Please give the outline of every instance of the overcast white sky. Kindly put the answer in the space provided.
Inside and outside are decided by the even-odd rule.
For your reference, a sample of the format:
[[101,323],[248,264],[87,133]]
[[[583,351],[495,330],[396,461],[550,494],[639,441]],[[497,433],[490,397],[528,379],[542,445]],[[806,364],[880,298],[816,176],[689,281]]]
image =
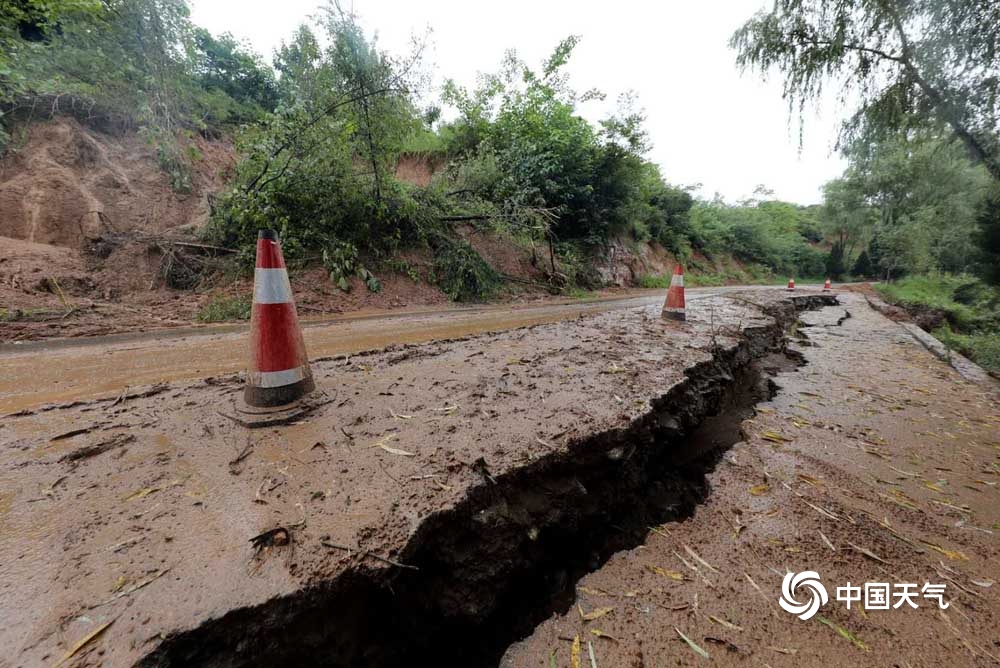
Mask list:
[[[583,36],[568,69],[573,87],[580,92],[595,87],[607,93],[610,106],[619,93],[632,88],[647,115],[647,128],[654,146],[649,157],[660,165],[668,181],[681,185],[702,183],[701,196],[710,197],[717,191],[732,202],[750,194],[758,183],[770,187],[779,198],[806,204],[820,201],[820,185],[840,174],[845,165],[833,150],[839,115],[833,105],[807,115],[803,145],[800,152],[798,119],[790,119],[776,79],[766,83],[754,74],[740,75],[727,44],[731,32],[769,0],[669,0],[658,2],[619,0],[615,2],[530,0],[479,2],[468,0],[354,0],[353,8],[370,34],[377,32],[380,47],[400,56],[408,53],[412,35],[433,29],[427,61],[438,86],[448,76],[467,86],[475,85],[476,73],[497,71],[505,49],[514,48],[527,63],[537,66],[562,38],[574,33]],[[247,41],[266,58],[325,0],[192,0],[193,21],[217,34],[227,31]],[[602,103],[591,103],[580,110],[593,121],[603,115]]]

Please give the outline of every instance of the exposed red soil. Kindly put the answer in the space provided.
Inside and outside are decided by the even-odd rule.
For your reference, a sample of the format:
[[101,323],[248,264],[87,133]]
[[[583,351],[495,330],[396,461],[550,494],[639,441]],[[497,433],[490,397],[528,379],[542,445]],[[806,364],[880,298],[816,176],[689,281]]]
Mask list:
[[[133,131],[111,135],[85,127],[70,117],[30,124],[23,145],[0,161],[0,342],[110,334],[191,325],[208,302],[217,298],[247,297],[253,290],[248,279],[227,280],[216,277],[194,290],[171,289],[164,280],[169,248],[164,239],[197,242],[196,234],[208,221],[210,197],[223,188],[237,160],[231,144],[197,137],[181,140],[199,157],[191,161],[192,187],[189,195],[174,192],[168,175],[159,167],[154,147]],[[349,293],[338,291],[321,268],[292,272],[292,284],[303,316],[441,304],[449,300],[429,281],[434,258],[428,250],[409,250],[394,259],[406,261],[418,280],[375,267],[383,289],[373,294],[356,278]],[[499,299],[506,301],[535,300],[546,297],[547,248],[539,247],[536,253],[514,241],[461,225],[454,229],[496,269],[512,279]],[[672,271],[672,259],[656,244],[641,244],[632,249],[615,242],[596,263],[602,280],[615,287],[632,286],[640,275]],[[441,167],[433,157],[410,153],[399,159],[397,177],[424,186]]]
[[[0,161],[0,342],[56,337],[89,336],[192,324],[206,303],[218,297],[246,297],[252,293],[252,282],[246,278],[229,281],[218,279],[202,290],[174,290],[163,284],[164,247],[155,240],[165,237],[197,242],[193,234],[207,223],[210,196],[222,188],[237,159],[230,144],[195,138],[187,141],[200,157],[192,162],[192,193],[177,194],[157,162],[154,148],[133,132],[114,136],[94,131],[67,117],[29,125],[24,145]],[[410,263],[422,280],[413,281],[407,276],[380,272],[383,291],[371,293],[355,278],[350,292],[339,291],[320,268],[293,273],[292,281],[302,315],[441,304],[448,299],[425,280],[432,260],[428,252],[403,252],[399,258]],[[423,156],[404,156],[400,163],[401,178],[418,179],[431,174],[436,166]],[[110,234],[121,240],[115,246],[95,249],[93,240]],[[492,257],[505,267],[502,245],[488,243]]]
[[168,176],[158,167],[154,149],[134,133],[116,136],[92,132],[68,117],[29,125],[25,145],[4,158],[0,165],[0,236],[79,249],[88,237],[95,237],[108,230],[162,232],[188,226],[197,228],[203,225],[208,215],[208,196],[220,189],[235,163],[235,157],[229,144],[195,138],[187,141],[200,156],[192,165],[192,193],[186,194],[174,193]]
[[395,176],[401,180],[419,186],[426,186],[430,184],[435,174],[443,168],[443,159],[435,155],[419,153],[406,153],[399,157],[395,170]]

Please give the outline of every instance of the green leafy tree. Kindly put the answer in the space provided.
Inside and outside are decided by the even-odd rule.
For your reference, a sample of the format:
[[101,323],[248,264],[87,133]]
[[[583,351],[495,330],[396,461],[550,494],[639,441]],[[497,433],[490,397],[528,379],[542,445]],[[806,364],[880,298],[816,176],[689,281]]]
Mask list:
[[218,242],[252,250],[259,227],[279,228],[288,257],[295,259],[316,258],[324,260],[335,282],[345,287],[348,275],[355,274],[369,282],[363,260],[392,251],[402,242],[418,242],[436,222],[441,210],[430,192],[422,200],[393,178],[391,167],[419,117],[410,99],[411,80],[406,76],[420,50],[407,62],[397,62],[366,38],[354,17],[333,4],[324,9],[322,24],[330,45],[321,51],[311,29],[299,28],[291,42],[278,49],[277,66],[282,75],[280,86],[289,97],[264,122],[246,129],[239,137],[238,148],[243,156],[232,189],[222,197],[213,217],[211,233]]
[[877,210],[868,202],[864,179],[852,168],[848,168],[844,176],[829,182],[823,186],[823,202],[819,214],[824,231],[835,238],[841,249],[844,263],[848,263],[859,243],[864,244],[866,238],[876,221]]
[[1000,187],[994,187],[980,203],[976,217],[978,228],[977,233],[982,255],[981,261],[983,277],[990,283],[996,286],[1000,285]]
[[99,0],[0,0],[0,106],[9,105],[30,88],[30,81],[18,65],[23,59],[32,57],[36,52],[45,50],[49,41],[61,33],[64,21],[81,22],[94,20],[106,11],[106,6]]
[[[881,267],[897,274],[918,272],[930,269],[954,272],[970,271],[976,268],[976,210],[990,182],[984,169],[971,164],[958,141],[941,139],[928,133],[909,133],[892,136],[875,143],[857,141],[847,147],[845,154],[851,162],[844,178],[830,183],[825,190],[824,214],[829,230],[838,232],[845,241],[865,237],[877,231],[881,234],[882,248]],[[890,244],[903,255],[890,261],[884,254]]]
[[857,98],[861,105],[844,126],[848,134],[878,136],[914,127],[948,128],[962,143],[972,159],[983,164],[995,180],[1000,180],[1000,76],[1000,3],[991,0],[778,0],[770,11],[759,12],[736,31],[731,40],[741,66],[766,72],[775,69],[784,77],[784,94],[793,108],[820,96],[827,83],[839,82],[847,99]]
[[867,250],[862,250],[859,254],[850,273],[855,277],[870,278],[873,276],[873,266]]
[[489,202],[506,227],[550,240],[566,240],[598,247],[612,237],[629,235],[638,241],[654,238],[682,255],[688,249],[686,217],[692,203],[689,194],[667,185],[657,169],[644,158],[650,144],[643,126],[645,119],[632,93],[620,95],[616,112],[594,127],[577,113],[577,104],[604,96],[594,89],[581,94],[572,88],[564,69],[580,39],[573,35],[560,43],[538,69],[530,67],[513,52],[507,52],[499,72],[481,77],[477,88],[469,90],[449,81],[445,87],[443,101],[459,110],[459,119],[446,127],[451,153],[459,158],[452,173],[456,192],[470,193]]
[[274,65],[280,76],[279,83],[282,98],[291,104],[296,102],[305,103],[316,98],[320,93],[319,87],[332,84],[325,75],[329,73],[328,68],[323,68],[323,53],[313,30],[307,25],[303,24],[297,28],[290,41],[282,43],[274,55]]
[[825,272],[827,276],[835,280],[840,280],[846,272],[845,259],[845,250],[843,242],[839,240],[834,242],[829,253],[825,259]]
[[273,112],[278,103],[280,95],[273,70],[264,64],[258,55],[227,33],[215,38],[208,31],[197,27],[193,33],[196,50],[195,74],[202,88],[208,91],[220,91],[241,106],[231,114],[233,120],[251,121],[259,118],[263,112]]
[[[774,200],[760,202],[755,198],[731,206],[718,198],[712,201],[696,203],[690,214],[694,246],[710,256],[730,254],[742,262],[761,265],[778,272],[810,276],[817,276],[823,272],[825,254],[811,246],[806,236],[815,225],[816,209]],[[762,191],[758,196],[768,196]]]

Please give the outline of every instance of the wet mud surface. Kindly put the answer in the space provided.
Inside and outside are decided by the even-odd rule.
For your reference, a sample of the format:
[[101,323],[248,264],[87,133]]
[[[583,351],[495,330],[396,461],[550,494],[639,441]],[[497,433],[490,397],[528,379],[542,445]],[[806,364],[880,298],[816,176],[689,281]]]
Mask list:
[[[801,354],[804,366],[775,375],[778,393],[742,424],[742,435],[707,477],[708,495],[691,516],[651,527],[642,545],[619,553],[577,583],[572,608],[553,615],[505,653],[501,666],[570,666],[577,640],[583,665],[611,666],[730,665],[994,666],[1000,656],[1000,554],[998,550],[1000,414],[996,384],[972,384],[922,348],[902,328],[872,310],[860,296],[840,295],[842,305],[802,314],[790,351]],[[918,594],[917,606],[868,611],[835,599],[836,588],[867,582],[945,584],[946,611]],[[831,600],[806,622],[778,607],[784,574],[816,570]]]
[[[61,407],[32,408],[0,422],[0,528],[6,538],[0,551],[0,644],[11,649],[0,665],[51,665],[92,636],[71,658],[72,665],[571,666],[575,638],[580,637],[583,665],[618,666],[692,665],[703,661],[674,630],[674,626],[719,662],[779,665],[830,663],[846,656],[859,665],[887,665],[902,655],[915,667],[929,657],[961,656],[970,665],[989,665],[997,622],[996,580],[996,433],[1000,420],[993,390],[966,383],[856,297],[840,295],[845,304],[803,314],[786,352],[783,330],[797,315],[783,293],[771,291],[693,301],[686,324],[664,324],[653,306],[580,317],[575,321],[316,361],[317,409],[297,423],[251,432],[228,419],[241,386],[235,375],[135,388],[117,397]],[[948,578],[951,610],[898,610],[858,617],[832,605],[822,612],[833,626],[799,620],[776,607],[782,575],[808,567],[821,571],[825,582]],[[821,298],[800,296],[798,307],[822,307]],[[864,639],[864,651],[834,629]]]
[[[0,379],[0,415],[47,403],[67,402],[119,394],[126,388],[168,381],[189,380],[241,371],[248,361],[247,324],[130,333],[80,340],[74,339],[5,344],[0,332],[0,360],[5,372]],[[438,308],[429,311],[415,310],[353,314],[317,320],[306,315],[302,320],[307,349],[312,359],[378,349],[391,345],[419,343],[568,320],[584,314],[663,304],[662,289],[583,300],[547,299],[533,304]],[[690,301],[734,290],[729,287],[690,289]]]
[[[1,421],[0,525],[7,539],[0,546],[0,614],[7,622],[0,635],[14,666],[54,662],[97,629],[102,631],[72,658],[80,665],[263,665],[307,659],[314,665],[395,665],[407,647],[413,656],[453,657],[440,642],[464,645],[473,664],[498,655],[541,616],[566,604],[572,581],[630,543],[640,541],[644,524],[689,514],[705,491],[697,477],[670,471],[670,447],[715,409],[740,369],[781,342],[781,329],[759,304],[790,318],[794,308],[772,290],[742,299],[708,298],[692,303],[687,324],[665,324],[652,306],[468,338],[314,362],[321,407],[299,423],[250,432],[227,418],[241,385],[236,375],[138,388],[109,399],[25,410]],[[489,647],[481,651],[457,640],[454,630],[475,632]],[[571,550],[575,537],[592,535],[582,558]],[[609,517],[621,520],[621,538],[607,528]],[[424,630],[436,642],[418,641]],[[489,640],[482,627],[497,629]]]

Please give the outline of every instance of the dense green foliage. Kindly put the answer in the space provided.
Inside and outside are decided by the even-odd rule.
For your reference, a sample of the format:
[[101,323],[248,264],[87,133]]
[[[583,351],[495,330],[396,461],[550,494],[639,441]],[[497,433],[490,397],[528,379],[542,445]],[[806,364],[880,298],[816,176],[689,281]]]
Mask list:
[[[958,3],[947,0],[777,0],[770,11],[761,11],[744,24],[730,39],[740,65],[766,73],[775,69],[784,79],[784,96],[801,111],[806,101],[819,98],[827,85],[841,85],[843,99],[858,99],[858,109],[844,122],[844,150],[852,164],[844,178],[826,187],[827,223],[843,244],[847,264],[857,243],[866,244],[870,269],[886,277],[929,270],[966,271],[974,268],[993,282],[1000,278],[991,267],[1000,249],[1000,215],[984,196],[986,187],[1000,188],[1000,16],[1000,4],[992,0],[970,0]],[[977,219],[982,233],[973,232]]]
[[[0,17],[0,108],[6,121],[71,112],[99,127],[136,129],[149,140],[177,191],[189,190],[192,153],[185,145],[193,134],[233,136],[241,157],[232,184],[214,203],[208,234],[212,242],[240,249],[248,263],[260,228],[279,229],[289,262],[321,264],[343,290],[357,277],[372,291],[381,287],[372,270],[391,265],[400,248],[426,247],[435,257],[427,276],[455,299],[483,299],[495,293],[504,281],[451,227],[466,222],[542,250],[535,263],[555,288],[600,286],[590,259],[615,242],[656,242],[711,280],[772,280],[776,275],[895,278],[932,272],[975,273],[1000,281],[1000,188],[997,184],[997,74],[1000,9],[988,0],[781,0],[746,23],[731,39],[741,65],[782,73],[789,102],[800,107],[831,82],[845,85],[861,106],[845,123],[842,149],[850,164],[843,176],[825,185],[823,205],[806,207],[776,200],[763,188],[745,202],[694,199],[692,189],[670,184],[646,157],[650,144],[634,95],[621,95],[615,113],[595,124],[581,116],[582,105],[605,94],[574,91],[565,69],[580,38],[567,37],[536,67],[507,52],[498,72],[481,76],[473,90],[448,81],[440,99],[426,106],[420,42],[405,59],[385,53],[334,0],[274,52],[273,67],[229,35],[214,36],[190,22],[187,0],[8,0]],[[428,187],[409,186],[394,175],[401,156],[417,153],[443,166]]]
[[279,230],[289,260],[321,260],[335,283],[347,291],[349,276],[358,275],[371,290],[379,290],[379,283],[365,263],[387,258],[400,246],[427,243],[428,235],[440,227],[441,197],[436,191],[415,188],[394,179],[394,165],[410,138],[425,127],[411,100],[412,79],[406,74],[420,55],[415,53],[408,62],[397,62],[366,39],[352,16],[331,5],[326,11],[321,25],[329,46],[324,48],[309,26],[301,26],[276,55],[282,98],[277,110],[262,122],[243,131],[237,146],[243,156],[231,189],[218,202],[209,232],[215,242],[251,250],[259,229],[269,227]]
[[[244,156],[233,189],[221,199],[211,226],[215,242],[251,248],[257,229],[268,224],[279,229],[290,258],[323,257],[326,264],[345,253],[379,263],[403,246],[426,245],[435,252],[434,280],[454,299],[482,299],[494,293],[500,278],[468,245],[450,238],[449,225],[456,221],[473,221],[490,230],[551,248],[550,275],[561,284],[574,259],[620,235],[639,241],[654,239],[680,254],[690,250],[687,214],[694,202],[688,192],[665,184],[656,166],[641,157],[647,148],[640,115],[625,96],[619,114],[594,127],[576,113],[576,103],[600,94],[576,95],[563,72],[577,39],[565,39],[537,73],[510,53],[500,74],[486,77],[473,93],[449,82],[443,100],[459,111],[457,120],[441,125],[437,108],[420,111],[412,101],[420,48],[406,60],[394,60],[365,38],[352,16],[333,6],[325,13],[323,41],[304,25],[278,52],[276,62],[283,99],[273,115],[242,134],[239,147]],[[416,147],[441,152],[449,164],[428,188],[417,188],[395,180],[392,169],[401,154]],[[346,275],[337,260],[330,275],[344,287]]]
[[214,297],[203,306],[197,315],[197,321],[206,323],[236,320],[250,320],[253,300],[248,296],[231,297],[219,295]]
[[636,240],[654,239],[674,250],[683,250],[683,232],[692,200],[686,191],[666,184],[657,167],[642,157],[650,146],[642,126],[644,118],[629,94],[619,98],[619,112],[595,127],[578,115],[577,104],[604,96],[593,90],[580,94],[570,87],[564,68],[580,38],[573,36],[561,42],[537,72],[509,51],[498,74],[484,76],[473,92],[448,81],[443,100],[458,110],[459,118],[441,130],[454,161],[450,172],[451,188],[462,193],[468,205],[473,204],[509,229],[527,232],[540,238],[577,241],[590,246],[602,244],[612,236],[627,235]]
[[856,266],[863,251],[866,257],[855,274],[870,277],[891,278],[908,274],[940,271],[957,273],[986,271],[986,262],[977,239],[977,219],[983,215],[982,204],[991,182],[983,167],[972,166],[958,142],[920,133],[910,133],[872,144],[858,142],[849,146],[845,153],[851,163],[843,177],[826,184],[822,218],[827,232],[843,246],[843,268]]
[[876,139],[915,128],[947,129],[961,142],[971,158],[1000,180],[1000,44],[1000,3],[989,0],[777,0],[770,11],[760,11],[734,34],[730,43],[738,52],[738,64],[766,71],[776,69],[784,78],[784,93],[792,106],[819,96],[827,84],[837,84],[861,101],[858,109],[845,124],[846,136]]
[[933,333],[949,346],[970,357],[986,368],[1000,374],[1000,290],[990,287],[983,282],[970,277],[942,274],[933,276],[922,276],[906,278],[894,283],[879,285],[877,289],[887,301],[918,312],[937,311],[943,315],[944,321]]
[[817,237],[817,213],[815,207],[804,207],[780,201],[747,201],[734,206],[717,201],[699,202],[692,211],[690,225],[692,246],[710,257],[731,254],[741,262],[760,265],[774,272],[804,276],[820,276],[824,270],[824,253],[810,242]]
[[[273,73],[253,52],[226,35],[216,38],[192,25],[185,0],[62,0],[55,2],[20,0],[12,4],[21,10],[6,14],[7,2],[0,23],[0,108],[6,116],[36,117],[67,112],[105,129],[140,128],[155,146],[167,171],[182,171],[186,158],[177,145],[178,133],[197,131],[214,135],[233,123],[257,120],[276,106],[277,85]],[[174,186],[185,188],[183,175],[178,175]]]

